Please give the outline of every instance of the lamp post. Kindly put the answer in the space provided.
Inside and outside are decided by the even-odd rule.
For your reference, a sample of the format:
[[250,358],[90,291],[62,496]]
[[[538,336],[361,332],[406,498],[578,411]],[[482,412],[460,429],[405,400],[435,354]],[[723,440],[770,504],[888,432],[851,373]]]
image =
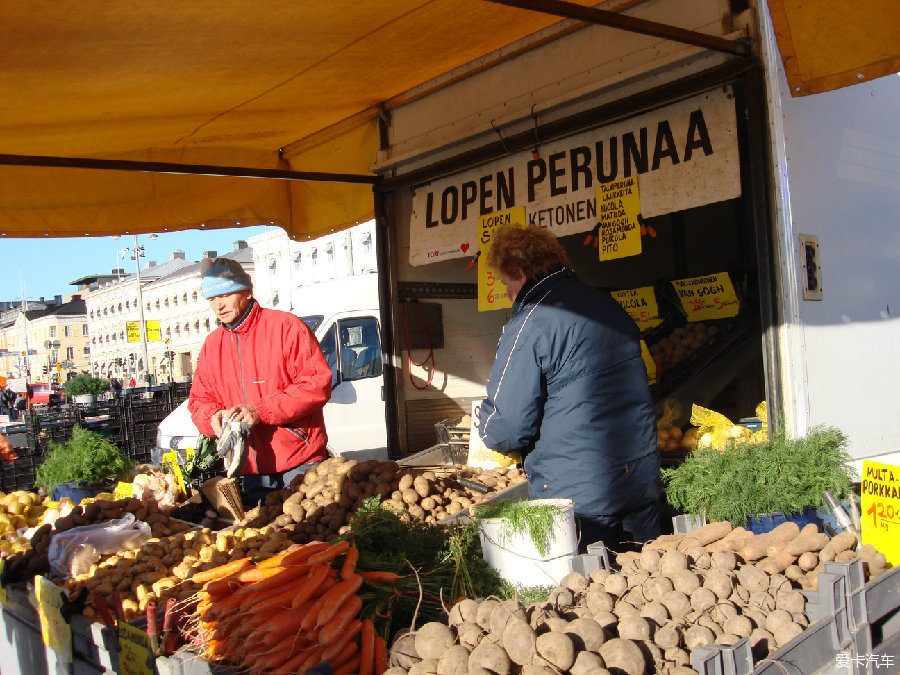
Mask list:
[[[147,339],[140,271],[140,258],[145,255],[144,247],[138,244],[138,236],[134,233],[133,240],[132,258],[136,263],[137,296],[139,311],[139,319],[140,339],[143,353],[145,377],[148,387],[150,383],[149,360]],[[151,234],[150,236],[151,240],[157,239],[157,235]],[[136,364],[135,364],[135,372],[140,374]],[[125,253],[130,249],[126,248]]]

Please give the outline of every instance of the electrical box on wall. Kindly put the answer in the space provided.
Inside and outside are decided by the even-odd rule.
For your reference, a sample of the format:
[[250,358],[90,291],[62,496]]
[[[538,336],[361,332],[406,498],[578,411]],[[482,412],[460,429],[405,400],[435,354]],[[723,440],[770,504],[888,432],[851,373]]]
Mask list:
[[433,303],[414,301],[405,301],[404,314],[405,331],[408,337],[408,347],[414,349],[444,348],[444,334],[442,318],[442,305],[438,303]]
[[804,300],[823,300],[822,281],[822,273],[819,254],[819,241],[817,236],[811,235],[799,234],[801,269],[801,282]]

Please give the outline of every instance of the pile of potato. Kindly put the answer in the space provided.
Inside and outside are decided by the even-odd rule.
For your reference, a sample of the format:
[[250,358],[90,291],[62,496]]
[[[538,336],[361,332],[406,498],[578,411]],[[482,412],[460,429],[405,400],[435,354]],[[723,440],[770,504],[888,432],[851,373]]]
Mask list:
[[[387,508],[408,512],[410,517],[418,518],[430,523],[436,523],[481,501],[486,495],[460,485],[455,479],[455,467],[429,469],[399,466],[396,462],[372,460],[361,462],[336,456],[327,460],[293,480],[290,489],[271,494],[267,497],[265,505],[249,511],[242,523],[246,525],[260,526],[270,522],[287,530],[293,540],[302,543],[315,539],[328,539],[345,532],[352,514],[366,498],[379,495]],[[459,466],[461,476],[481,483],[495,492],[525,480],[524,472],[515,467],[485,470]]]
[[134,498],[117,500],[98,499],[91,501],[85,501],[80,505],[71,505],[71,500],[66,500],[70,506],[66,506],[63,499],[58,505],[44,510],[42,517],[47,521],[33,532],[27,546],[8,558],[7,565],[12,579],[29,578],[36,574],[45,574],[49,572],[48,552],[52,535],[79,526],[89,525],[119,518],[126,513],[133,513],[138,520],[142,520],[148,524],[154,537],[166,536],[189,529],[191,525],[159,512],[155,499],[143,500]]
[[[647,544],[640,553],[618,554],[619,571],[596,570],[587,578],[577,572],[565,576],[546,602],[524,606],[516,600],[461,600],[450,610],[449,625],[430,623],[413,632],[402,633],[391,646],[389,675],[533,675],[601,675],[696,674],[690,666],[690,650],[715,643],[727,645],[748,637],[757,662],[796,637],[807,628],[806,597],[797,588],[814,589],[819,565],[828,560],[852,560],[854,537],[849,532],[830,538],[788,523],[765,535],[755,535],[725,523],[713,523],[688,534],[664,536]],[[884,571],[884,555],[868,553],[863,546],[859,554],[870,578]],[[815,551],[816,566],[804,572],[799,562]]]
[[669,336],[650,346],[651,355],[656,363],[658,372],[661,372],[685,360],[693,353],[705,345],[718,332],[718,328],[713,324],[707,324],[703,322],[691,322],[682,327],[675,328]]
[[17,491],[6,494],[0,493],[0,551],[0,555],[5,557],[25,549],[29,546],[28,540],[17,535],[17,530],[39,526],[43,523],[44,514],[53,503],[50,499],[42,499],[38,494],[27,491]]
[[[193,574],[244,557],[269,557],[292,545],[284,532],[271,527],[260,530],[253,528],[239,528],[214,532],[207,528],[186,531],[162,538],[153,537],[137,549],[122,551],[104,558],[84,574],[69,578],[59,584],[75,595],[84,587],[93,595],[99,595],[108,600],[113,591],[120,592],[126,620],[131,620],[145,610],[151,598],[161,605],[171,596],[182,602],[194,595],[200,588],[189,580]],[[87,617],[99,621],[94,609],[88,606],[83,613]]]

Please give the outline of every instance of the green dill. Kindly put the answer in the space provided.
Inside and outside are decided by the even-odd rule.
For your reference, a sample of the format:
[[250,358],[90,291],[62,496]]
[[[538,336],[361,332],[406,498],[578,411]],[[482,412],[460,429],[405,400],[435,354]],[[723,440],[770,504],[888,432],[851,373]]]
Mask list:
[[838,497],[849,494],[853,479],[850,456],[847,452],[848,438],[835,427],[816,426],[805,438],[788,439],[783,430],[771,432],[769,440],[758,443],[735,441],[723,452],[708,448],[695,450],[679,466],[661,470],[668,501],[682,512],[696,514],[703,512],[710,521],[727,520],[735,526],[745,526],[749,517],[778,511],[788,514],[795,514],[808,507],[822,506],[824,491],[830,490]]
[[88,430],[76,425],[73,429],[72,437],[63,444],[50,443],[50,450],[44,457],[43,461],[36,471],[36,486],[43,488],[48,492],[60,484],[74,482],[84,482],[92,485],[110,481],[130,468],[131,462],[114,443],[100,434]]
[[500,500],[480,505],[475,511],[474,518],[478,521],[493,519],[501,519],[505,521],[500,531],[502,537],[507,539],[526,534],[541,556],[547,556],[555,534],[554,521],[566,511],[565,506],[525,500],[525,501]]

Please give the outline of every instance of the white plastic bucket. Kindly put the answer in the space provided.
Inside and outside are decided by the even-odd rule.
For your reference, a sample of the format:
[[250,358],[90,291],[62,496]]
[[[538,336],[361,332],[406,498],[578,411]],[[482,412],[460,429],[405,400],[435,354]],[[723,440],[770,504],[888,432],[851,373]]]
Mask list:
[[508,531],[508,520],[501,518],[477,519],[484,560],[502,577],[517,586],[526,587],[556,585],[570,570],[569,561],[578,553],[573,501],[566,499],[539,499],[528,501],[535,504],[544,504],[562,507],[559,514],[552,519],[545,555],[538,551],[527,532],[514,534]]

